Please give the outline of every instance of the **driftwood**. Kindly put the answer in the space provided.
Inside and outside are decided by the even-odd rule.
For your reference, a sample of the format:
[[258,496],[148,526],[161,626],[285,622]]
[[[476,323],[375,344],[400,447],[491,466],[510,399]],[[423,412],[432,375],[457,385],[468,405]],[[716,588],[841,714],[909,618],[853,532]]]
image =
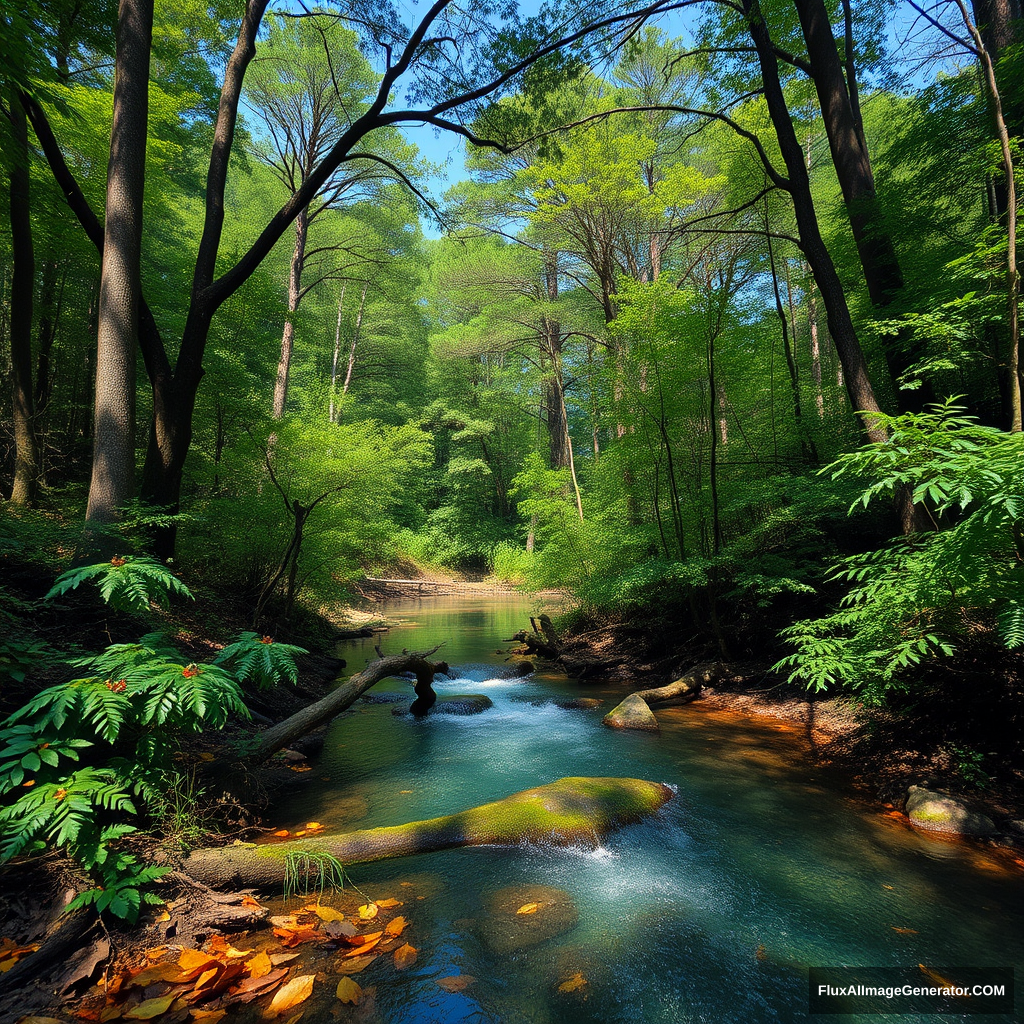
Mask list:
[[31,955],[19,960],[10,970],[0,975],[0,996],[5,998],[37,979],[55,970],[84,945],[87,936],[99,923],[95,911],[90,908],[80,908],[57,918],[44,937],[38,950]]
[[276,844],[241,844],[195,851],[185,861],[184,870],[192,877],[214,886],[248,886],[279,889],[287,877],[305,874],[315,877],[327,856],[350,864],[458,847],[484,845],[518,845],[525,842],[559,846],[584,844],[597,845],[604,834],[656,811],[673,796],[673,790],[661,783],[629,778],[567,778],[448,816],[394,826],[312,837]]
[[432,663],[426,659],[439,649],[440,644],[428,651],[399,654],[381,658],[336,688],[328,695],[261,733],[256,749],[245,761],[251,767],[262,763],[276,752],[288,746],[297,739],[324,724],[346,709],[365,692],[382,679],[411,672],[415,674],[417,698],[411,709],[414,714],[424,714],[436,699],[431,686],[435,674],[447,668],[443,663]]
[[548,614],[541,614],[538,619],[531,616],[532,633],[522,630],[502,642],[517,642],[525,644],[530,654],[550,660],[559,660],[562,652],[562,644]]
[[652,707],[664,707],[690,703],[698,697],[704,685],[721,676],[725,670],[725,666],[717,661],[697,665],[680,678],[664,686],[637,691],[630,694],[604,717],[603,724],[611,728],[658,731],[659,727],[656,719],[651,712]]

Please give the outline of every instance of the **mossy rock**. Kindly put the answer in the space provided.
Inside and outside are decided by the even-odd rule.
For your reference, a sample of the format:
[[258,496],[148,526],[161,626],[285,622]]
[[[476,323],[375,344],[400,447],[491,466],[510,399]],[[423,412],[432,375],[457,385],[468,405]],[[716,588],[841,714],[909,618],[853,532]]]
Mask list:
[[339,834],[304,837],[300,840],[269,844],[241,844],[195,851],[185,861],[184,870],[196,879],[213,886],[246,886],[281,888],[288,870],[329,855],[347,865],[455,847],[482,845],[518,845],[524,842],[552,846],[580,845],[597,846],[606,833],[655,812],[674,795],[666,785],[638,779],[570,777],[458,813],[424,821]]
[[611,728],[656,732],[660,732],[658,721],[644,699],[634,692],[628,696],[603,718],[603,724]]
[[985,815],[972,811],[962,802],[946,794],[912,785],[907,792],[906,812],[912,824],[922,829],[958,835],[989,835],[996,831],[993,821]]
[[[500,889],[487,900],[487,916],[476,925],[480,936],[492,951],[502,955],[531,947],[572,929],[578,923],[578,910],[571,896],[562,890],[548,885],[522,885]],[[519,910],[534,908],[529,914]]]

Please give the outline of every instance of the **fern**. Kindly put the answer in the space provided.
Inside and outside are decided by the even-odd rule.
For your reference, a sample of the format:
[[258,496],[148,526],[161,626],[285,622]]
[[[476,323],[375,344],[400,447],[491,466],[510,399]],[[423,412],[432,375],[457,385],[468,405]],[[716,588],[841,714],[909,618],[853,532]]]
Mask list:
[[110,561],[73,569],[62,574],[43,599],[47,601],[76,589],[83,583],[90,582],[96,585],[104,602],[116,610],[136,612],[149,612],[151,602],[164,607],[169,604],[173,593],[192,599],[191,591],[163,564],[150,556],[114,556]]
[[267,689],[283,681],[296,682],[298,673],[295,661],[296,656],[308,653],[304,648],[275,641],[270,637],[247,631],[241,633],[235,641],[224,648],[215,659],[215,665],[230,666],[238,681],[252,683],[261,689]]

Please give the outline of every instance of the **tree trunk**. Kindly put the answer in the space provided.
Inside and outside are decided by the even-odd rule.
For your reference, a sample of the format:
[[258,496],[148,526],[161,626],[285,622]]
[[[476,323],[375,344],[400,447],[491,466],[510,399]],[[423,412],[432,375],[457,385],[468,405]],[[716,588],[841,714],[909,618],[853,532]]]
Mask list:
[[821,235],[811,192],[803,151],[795,133],[778,72],[777,59],[758,0],[746,0],[744,5],[750,33],[759,57],[766,101],[788,174],[787,189],[792,197],[801,247],[810,266],[826,309],[829,328],[842,365],[847,388],[855,411],[860,417],[868,438],[871,442],[884,442],[888,435],[876,418],[881,409],[875,396],[865,360],[834,263]]
[[11,330],[10,335],[13,428],[15,445],[15,467],[10,501],[19,505],[30,505],[35,501],[40,473],[40,453],[36,429],[32,377],[32,330],[35,265],[30,210],[30,174],[28,160],[27,117],[15,86],[7,89],[13,147],[9,159],[11,244],[12,248],[12,273],[10,303]]
[[251,767],[261,764],[276,752],[329,721],[344,710],[380,680],[408,672],[415,673],[418,681],[431,682],[435,673],[444,670],[445,666],[427,661],[428,657],[439,649],[436,647],[428,651],[383,657],[341,684],[328,695],[260,734],[258,747],[245,761]]
[[368,285],[364,284],[361,294],[360,301],[354,325],[353,334],[348,357],[345,377],[342,390],[343,397],[347,395],[351,382],[356,360],[356,351],[361,329],[365,305],[365,301]]
[[294,340],[295,320],[301,300],[301,282],[303,270],[308,229],[308,215],[305,207],[295,219],[295,242],[290,265],[288,285],[288,313],[283,330],[280,354],[273,396],[273,417],[280,420],[285,414],[290,369]]
[[113,107],[100,290],[97,351],[93,462],[86,521],[110,521],[133,498],[135,477],[135,375],[141,293],[141,249],[148,111],[149,72],[154,0],[121,0],[118,11]]
[[341,330],[343,306],[346,287],[344,283],[339,297],[336,324],[336,329],[333,350],[330,386],[329,413],[329,422],[334,423],[336,414],[335,401],[336,386],[338,374],[338,366],[340,351]]

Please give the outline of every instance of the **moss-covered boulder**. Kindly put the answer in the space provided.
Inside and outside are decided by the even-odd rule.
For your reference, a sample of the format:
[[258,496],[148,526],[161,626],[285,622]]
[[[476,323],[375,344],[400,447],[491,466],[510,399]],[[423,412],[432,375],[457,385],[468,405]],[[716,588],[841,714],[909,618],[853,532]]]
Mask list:
[[578,910],[571,896],[563,890],[548,885],[518,885],[499,890],[491,895],[487,902],[487,915],[476,924],[481,938],[495,953],[506,954],[528,948],[572,929],[578,922]]
[[906,812],[912,824],[926,830],[962,835],[989,835],[996,831],[993,821],[985,815],[973,811],[962,802],[946,794],[916,786],[910,786],[906,802]]
[[517,845],[524,842],[546,845],[599,845],[602,835],[654,812],[673,797],[672,790],[663,784],[628,778],[576,778],[566,778],[458,813],[429,820],[273,844],[242,844],[196,851],[185,860],[184,871],[211,886],[245,886],[281,888],[288,873],[312,873],[329,857],[351,864],[463,846],[482,845]]
[[655,732],[661,732],[657,719],[644,699],[634,692],[628,696],[603,718],[603,724],[611,728],[620,729],[628,729]]

